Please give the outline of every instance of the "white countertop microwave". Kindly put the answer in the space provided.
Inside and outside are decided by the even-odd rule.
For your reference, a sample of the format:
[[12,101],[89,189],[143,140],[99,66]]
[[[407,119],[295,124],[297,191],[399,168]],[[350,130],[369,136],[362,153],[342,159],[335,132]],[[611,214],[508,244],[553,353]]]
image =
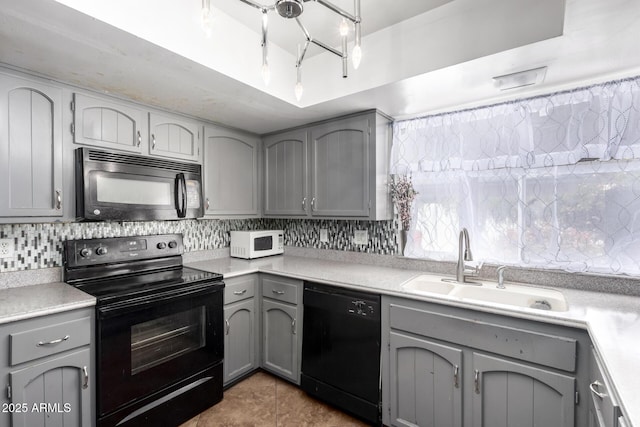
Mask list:
[[247,259],[251,259],[279,254],[283,254],[284,234],[283,230],[254,230],[252,231],[231,231],[230,239],[231,241],[230,253],[231,257]]

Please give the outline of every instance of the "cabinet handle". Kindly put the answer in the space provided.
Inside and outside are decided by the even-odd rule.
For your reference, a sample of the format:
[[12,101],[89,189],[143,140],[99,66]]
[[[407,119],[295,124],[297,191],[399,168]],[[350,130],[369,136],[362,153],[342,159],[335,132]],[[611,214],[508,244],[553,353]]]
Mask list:
[[206,198],[206,200],[205,204],[206,210],[209,210],[210,206],[210,203],[209,198]]
[[291,324],[292,330],[292,334],[295,335],[296,333],[296,321],[297,320],[293,319]]
[[285,291],[283,291],[272,289],[272,292],[277,295],[281,295],[285,294]]
[[233,294],[236,295],[241,295],[245,294],[247,290],[245,289],[244,289],[240,291],[234,291]]
[[62,206],[62,192],[60,189],[56,189],[55,191],[56,197],[56,210],[61,210]]
[[155,135],[153,133],[152,135],[152,149],[155,149],[156,143]]
[[230,328],[230,324],[228,319],[225,319],[226,330],[225,334],[228,335],[229,335]]
[[598,391],[597,389],[601,386],[603,386],[603,384],[597,380],[591,383],[590,383],[589,387],[590,391],[600,399],[604,399],[607,395],[606,393]]
[[302,200],[302,210],[306,212],[306,203],[307,199],[305,196]]
[[315,205],[316,199],[314,196],[311,201],[311,210],[312,212],[315,211]]
[[83,366],[82,368],[83,380],[82,388],[84,389],[88,388],[89,382],[89,378],[87,366]]
[[140,147],[141,143],[141,134],[139,130],[137,132],[137,147]]
[[458,365],[454,365],[454,384],[455,388],[459,388],[459,367]]
[[70,337],[71,336],[67,335],[63,337],[58,339],[47,342],[43,342],[41,341],[37,343],[37,346],[41,346],[54,345],[60,343],[69,339]]
[[476,394],[480,394],[480,374],[478,370],[474,370],[474,378],[475,392]]

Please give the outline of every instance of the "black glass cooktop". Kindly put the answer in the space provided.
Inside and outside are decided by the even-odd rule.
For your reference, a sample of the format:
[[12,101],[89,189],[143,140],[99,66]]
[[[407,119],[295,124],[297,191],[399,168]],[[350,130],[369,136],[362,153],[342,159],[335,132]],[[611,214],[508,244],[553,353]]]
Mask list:
[[100,301],[127,298],[133,298],[181,287],[186,287],[211,281],[211,286],[224,286],[221,274],[208,272],[185,267],[181,268],[117,276],[86,281],[82,283],[74,284],[75,287],[95,297]]

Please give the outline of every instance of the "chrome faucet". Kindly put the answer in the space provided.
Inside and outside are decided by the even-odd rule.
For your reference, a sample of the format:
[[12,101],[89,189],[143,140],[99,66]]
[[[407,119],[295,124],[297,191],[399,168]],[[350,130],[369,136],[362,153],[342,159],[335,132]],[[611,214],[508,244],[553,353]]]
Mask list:
[[506,266],[501,266],[496,269],[498,279],[496,288],[499,289],[506,289],[505,285],[504,284],[504,277],[503,275],[506,268]]
[[456,281],[462,283],[467,282],[466,277],[471,276],[477,276],[478,272],[478,267],[471,267],[466,265],[465,261],[473,261],[472,253],[471,253],[468,230],[466,228],[462,228],[459,235],[459,244],[458,259],[456,271]]

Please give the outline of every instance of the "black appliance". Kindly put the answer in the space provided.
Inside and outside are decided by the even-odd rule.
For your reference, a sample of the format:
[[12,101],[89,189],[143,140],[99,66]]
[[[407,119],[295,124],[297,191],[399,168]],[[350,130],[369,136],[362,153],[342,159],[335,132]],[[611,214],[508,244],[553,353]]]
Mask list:
[[201,217],[204,213],[202,194],[201,166],[197,164],[132,155],[115,151],[100,150],[89,148],[77,148],[76,153],[76,214],[79,219],[92,220],[139,221],[154,220],[170,220]]
[[380,363],[381,351],[380,342],[381,336],[380,295],[366,293],[308,282],[305,282],[303,297],[304,310],[301,379],[301,388],[308,393],[374,425],[381,425]]
[[96,347],[97,427],[132,426],[176,426],[222,400],[223,352],[223,283],[221,275],[182,267],[183,236],[177,234],[165,235],[77,240],[64,242],[64,281],[96,297]]

